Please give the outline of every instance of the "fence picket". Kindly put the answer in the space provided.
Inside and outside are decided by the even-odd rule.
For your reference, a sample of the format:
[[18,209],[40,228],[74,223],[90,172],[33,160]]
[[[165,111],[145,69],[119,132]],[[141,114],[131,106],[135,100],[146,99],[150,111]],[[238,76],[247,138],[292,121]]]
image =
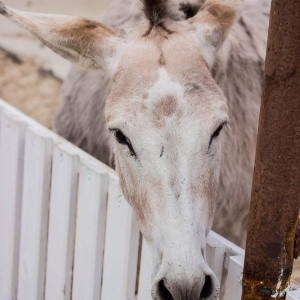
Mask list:
[[83,162],[80,168],[77,210],[76,227],[73,283],[72,300],[99,300],[100,296],[103,255],[105,231],[108,184],[108,175],[100,171],[94,170],[86,166]]
[[232,256],[237,256],[242,255],[243,257],[245,253],[244,249],[241,248],[234,244],[230,241],[221,236],[215,232],[211,230],[208,235],[207,240],[207,244],[210,245],[216,245],[225,249],[225,252],[231,255]]
[[35,132],[32,128],[26,131],[24,174],[21,225],[20,254],[19,265],[18,300],[29,300],[27,299],[38,300],[43,299],[45,271],[46,253],[48,214],[51,166],[52,152],[53,141],[39,132]]
[[214,242],[210,244],[207,244],[206,257],[207,262],[210,267],[217,277],[220,283],[222,282],[222,276],[224,263],[225,255],[225,248],[221,246],[217,243]]
[[150,300],[152,299],[151,294],[151,289],[152,285],[151,278],[151,272],[153,265],[149,247],[148,248],[147,242],[143,238],[142,247],[141,263],[140,270],[139,282],[138,293],[138,300]]
[[241,299],[242,291],[242,282],[241,284],[244,260],[244,256],[240,255],[238,256],[229,256],[228,273],[227,278],[225,283],[225,287],[226,287],[223,300],[239,300]]
[[45,300],[69,300],[71,296],[71,287],[73,259],[75,232],[76,206],[77,200],[79,159],[77,155],[72,154],[73,151],[64,145],[60,145],[54,149],[53,156],[51,194],[49,216],[48,248],[47,253],[46,283]]
[[15,299],[17,287],[19,252],[20,224],[21,199],[22,193],[23,171],[24,139],[26,125],[16,119],[16,115],[11,115],[0,111],[0,239],[1,243],[0,252],[0,299]]
[[297,290],[287,292],[286,299],[287,300],[299,300],[300,298],[300,291],[299,286]]
[[118,178],[115,176],[110,176],[108,210],[105,248],[103,280],[102,300],[134,300],[137,264],[138,249],[139,235],[139,231],[131,208],[124,198],[120,188]]

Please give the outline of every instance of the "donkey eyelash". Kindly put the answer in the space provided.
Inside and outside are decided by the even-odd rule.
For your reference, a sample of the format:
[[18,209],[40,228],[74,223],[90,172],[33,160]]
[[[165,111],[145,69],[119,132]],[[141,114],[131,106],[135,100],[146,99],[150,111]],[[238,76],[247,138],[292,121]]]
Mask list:
[[214,132],[211,136],[209,144],[209,147],[208,147],[210,150],[211,145],[213,141],[213,140],[219,136],[222,130],[226,125],[226,127],[228,126],[228,122],[226,122],[228,121],[224,122],[220,125],[219,126]]
[[135,157],[137,157],[136,153],[133,147],[131,142],[127,136],[119,129],[115,128],[111,129],[108,130],[114,135],[114,136],[119,144],[127,146],[129,150],[131,155]]

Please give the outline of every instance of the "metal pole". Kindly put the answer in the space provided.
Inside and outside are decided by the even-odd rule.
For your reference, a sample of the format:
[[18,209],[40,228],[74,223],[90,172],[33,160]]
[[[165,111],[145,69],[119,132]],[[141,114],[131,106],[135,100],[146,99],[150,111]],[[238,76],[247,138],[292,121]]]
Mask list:
[[285,299],[285,290],[288,285],[292,270],[295,235],[298,219],[300,200],[300,0],[272,0],[270,22],[263,90],[256,155],[251,201],[243,278],[243,300],[271,299]]

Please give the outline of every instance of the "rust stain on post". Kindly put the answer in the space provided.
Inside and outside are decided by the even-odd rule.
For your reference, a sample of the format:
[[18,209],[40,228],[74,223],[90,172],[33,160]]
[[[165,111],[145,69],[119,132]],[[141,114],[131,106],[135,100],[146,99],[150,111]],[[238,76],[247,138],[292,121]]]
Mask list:
[[272,299],[285,299],[285,290],[288,285],[292,271],[295,234],[298,220],[300,201],[300,0],[273,0],[272,2],[263,91],[256,156],[248,230],[243,278],[243,300]]

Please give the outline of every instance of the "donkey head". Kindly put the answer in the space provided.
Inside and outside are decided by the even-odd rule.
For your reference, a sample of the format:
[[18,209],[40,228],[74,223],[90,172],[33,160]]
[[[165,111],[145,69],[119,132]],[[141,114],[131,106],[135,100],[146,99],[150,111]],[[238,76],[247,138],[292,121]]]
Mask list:
[[152,295],[154,299],[217,299],[219,292],[219,283],[205,261],[206,236],[211,228],[215,209],[215,201],[219,177],[221,142],[219,136],[223,127],[228,121],[228,110],[225,97],[211,76],[210,71],[217,51],[227,35],[230,28],[237,18],[240,7],[239,0],[207,0],[200,10],[192,6],[182,5],[183,10],[192,16],[184,20],[177,7],[172,6],[171,1],[153,0],[143,0],[143,7],[145,18],[137,28],[127,31],[108,27],[97,22],[75,17],[27,13],[7,8],[0,1],[0,13],[29,30],[52,50],[87,69],[105,68],[112,75],[112,89],[106,103],[106,121],[113,140],[116,164],[124,194],[134,210],[141,230],[150,247],[154,262]]

